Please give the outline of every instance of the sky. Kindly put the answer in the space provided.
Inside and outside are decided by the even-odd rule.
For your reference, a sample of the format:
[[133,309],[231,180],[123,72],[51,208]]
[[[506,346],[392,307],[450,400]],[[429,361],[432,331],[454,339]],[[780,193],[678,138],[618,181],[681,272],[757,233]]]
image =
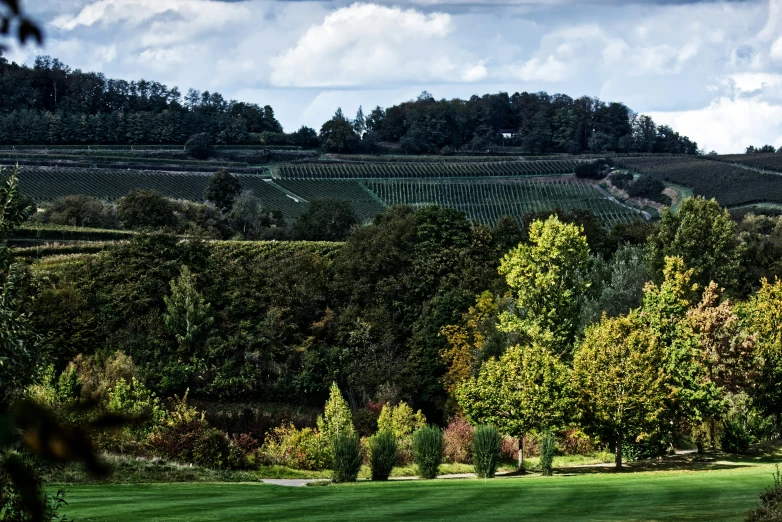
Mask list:
[[706,1],[666,0],[414,0],[365,2],[334,0],[26,0],[23,7],[45,28],[45,47],[13,47],[7,58],[30,64],[38,53],[54,56],[75,69],[103,72],[109,78],[156,80],[186,92],[188,88],[221,92],[226,98],[270,105],[288,133],[306,125],[317,129],[340,107],[350,116],[362,105],[365,113],[376,106],[387,107],[416,97],[424,89],[439,99],[503,92],[543,91],[576,97],[587,95],[620,102],[694,139],[704,151],[742,152],[746,146],[768,144],[782,148],[782,0]]

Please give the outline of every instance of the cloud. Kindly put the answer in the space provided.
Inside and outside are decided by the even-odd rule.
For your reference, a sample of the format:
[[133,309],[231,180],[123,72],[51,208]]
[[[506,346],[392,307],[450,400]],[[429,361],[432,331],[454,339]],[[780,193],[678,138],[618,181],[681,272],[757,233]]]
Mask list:
[[714,101],[704,108],[692,111],[651,113],[656,122],[669,125],[682,134],[694,137],[700,147],[708,151],[715,150],[720,153],[741,152],[749,145],[761,145],[769,143],[777,147],[782,146],[782,106],[751,98],[731,98],[723,97]]
[[293,47],[271,59],[271,85],[283,87],[321,87],[338,88],[354,86],[375,86],[383,84],[404,82],[419,83],[438,81],[476,81],[486,77],[488,71],[482,61],[466,58],[472,53],[459,47],[456,38],[450,38],[454,30],[451,15],[437,12],[426,14],[413,9],[403,9],[372,4],[356,3],[337,10],[325,17],[322,22],[307,29]]

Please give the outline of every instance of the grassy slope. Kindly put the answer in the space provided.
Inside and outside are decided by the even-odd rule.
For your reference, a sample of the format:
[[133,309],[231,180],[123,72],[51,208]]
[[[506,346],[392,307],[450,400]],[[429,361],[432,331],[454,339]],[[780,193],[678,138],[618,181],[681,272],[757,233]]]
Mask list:
[[758,491],[771,483],[772,466],[754,466],[746,468],[715,471],[564,475],[555,477],[503,478],[486,482],[474,479],[377,483],[369,482],[339,486],[293,488],[255,484],[187,484],[101,485],[68,487],[66,514],[82,521],[149,521],[153,520],[186,521],[229,520],[233,522],[268,520],[492,520],[743,520],[748,509],[757,504]]

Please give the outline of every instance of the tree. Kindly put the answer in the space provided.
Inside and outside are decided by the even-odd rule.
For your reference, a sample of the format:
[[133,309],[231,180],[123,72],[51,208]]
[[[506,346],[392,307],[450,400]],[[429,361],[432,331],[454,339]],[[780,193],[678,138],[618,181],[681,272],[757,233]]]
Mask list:
[[765,278],[761,282],[761,288],[751,297],[742,310],[745,325],[749,332],[757,335],[757,347],[761,362],[758,376],[755,381],[755,385],[751,392],[755,404],[767,415],[773,415],[776,420],[778,433],[782,432],[782,280],[777,279],[771,284]]
[[298,216],[292,228],[294,238],[300,240],[327,241],[344,241],[352,229],[358,222],[358,218],[348,201],[330,198],[321,198],[311,201],[306,210]]
[[254,237],[260,225],[261,215],[261,201],[256,197],[252,191],[244,191],[233,202],[230,218],[232,224],[236,229],[241,231],[245,238]]
[[118,203],[118,216],[123,227],[130,229],[153,230],[175,226],[176,218],[174,212],[174,206],[172,202],[157,192],[151,190],[139,189],[130,192],[121,198]]
[[748,389],[755,376],[756,361],[756,336],[743,331],[739,316],[735,313],[729,300],[720,301],[721,292],[713,281],[706,289],[700,302],[686,313],[686,323],[697,338],[697,363],[704,368],[707,382],[717,389],[715,400],[705,409],[710,421],[710,440],[713,448],[716,439],[715,426],[726,406],[725,399],[727,394],[733,395]]
[[326,403],[324,409],[324,414],[317,417],[317,425],[320,432],[328,444],[332,445],[341,437],[352,437],[355,433],[351,411],[340,390],[335,381],[331,386],[329,398]]
[[648,245],[650,266],[658,279],[662,274],[666,256],[676,256],[682,258],[686,266],[694,270],[693,279],[703,289],[712,281],[731,292],[738,287],[738,275],[740,259],[736,246],[735,225],[727,210],[721,208],[715,200],[707,200],[701,197],[686,198],[677,214],[664,209],[658,232],[650,237]]
[[235,200],[242,190],[242,187],[238,179],[226,170],[218,170],[210,179],[204,194],[205,199],[211,202],[224,213],[228,213],[231,209]]
[[360,136],[362,136],[366,130],[366,119],[364,115],[361,105],[358,110],[355,118],[353,122],[353,128],[356,133]]
[[319,137],[321,148],[326,152],[353,152],[358,149],[360,142],[360,137],[354,129],[352,124],[342,113],[339,108],[333,117],[322,125]]
[[[26,16],[21,8],[19,0],[0,0],[0,4],[6,7],[0,11],[0,37],[5,38],[15,24],[18,27],[17,32],[17,38],[22,45],[29,39],[33,37],[40,46],[43,42],[43,35],[38,25]],[[0,55],[5,49],[4,41],[0,40]]]
[[31,215],[34,209],[21,199],[18,190],[17,170],[15,167],[10,175],[4,179],[0,190],[0,414],[5,413],[13,399],[20,396],[24,389],[35,380],[38,366],[41,362],[41,344],[31,328],[29,315],[25,311],[26,301],[21,266],[15,262],[12,252],[5,242],[6,236],[15,229]]
[[185,142],[185,149],[188,155],[196,159],[204,160],[209,158],[212,152],[212,139],[210,134],[205,132],[194,134]]
[[515,346],[508,349],[500,358],[487,361],[482,367],[477,377],[462,382],[456,389],[456,397],[467,419],[474,424],[491,424],[506,434],[519,438],[519,452],[518,461],[519,471],[523,471],[523,436],[534,429],[541,430],[563,426],[567,421],[572,404],[568,388],[569,373],[567,367],[546,348],[537,343],[526,346]]
[[600,322],[587,328],[584,339],[577,348],[574,356],[572,386],[578,403],[581,420],[586,430],[614,444],[616,449],[616,468],[622,468],[622,450],[624,441],[632,441],[645,430],[654,428],[665,409],[666,389],[662,348],[652,334],[638,319],[634,312],[629,315],[613,318],[604,317]]
[[583,293],[589,285],[583,276],[589,260],[589,248],[581,227],[563,223],[554,215],[544,221],[534,221],[529,230],[529,244],[521,244],[504,256],[499,269],[501,274],[505,275],[515,301],[516,313],[504,312],[500,315],[501,330],[518,333],[527,339],[545,342],[560,356],[567,356],[579,326]]
[[180,353],[187,357],[192,357],[197,349],[204,343],[214,321],[211,315],[211,307],[197,290],[195,278],[187,266],[182,266],[180,276],[170,282],[171,295],[164,297],[165,308],[164,321],[169,332],[176,338]]

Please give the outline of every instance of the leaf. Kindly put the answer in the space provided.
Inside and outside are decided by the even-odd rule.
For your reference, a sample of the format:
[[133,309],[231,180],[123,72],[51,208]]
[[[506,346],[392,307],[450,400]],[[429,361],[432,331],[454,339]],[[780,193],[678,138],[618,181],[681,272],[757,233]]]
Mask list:
[[16,0],[0,0],[0,3],[2,3],[6,4],[14,15],[18,15],[21,13],[18,1]]
[[18,33],[19,39],[22,43],[26,42],[28,38],[33,37],[40,46],[43,42],[43,35],[40,29],[34,23],[27,19],[23,19],[19,27]]
[[23,461],[20,455],[16,454],[10,454],[5,459],[3,463],[3,467],[11,480],[15,485],[25,509],[30,515],[30,520],[43,520],[44,511],[40,496],[39,485],[35,478]]

